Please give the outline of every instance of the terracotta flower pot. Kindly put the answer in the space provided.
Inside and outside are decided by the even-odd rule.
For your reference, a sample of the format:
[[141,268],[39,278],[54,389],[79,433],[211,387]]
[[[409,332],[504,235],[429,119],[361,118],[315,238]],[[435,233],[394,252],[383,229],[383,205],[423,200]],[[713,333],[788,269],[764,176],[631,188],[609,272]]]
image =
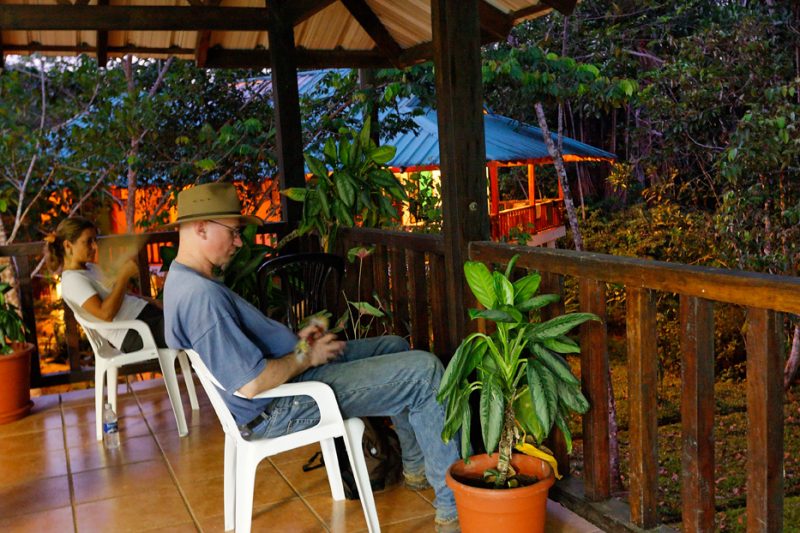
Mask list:
[[30,359],[34,346],[29,343],[12,343],[15,351],[10,354],[0,356],[0,424],[4,424],[24,417],[29,413],[33,405],[30,396],[30,375],[31,363]]
[[479,488],[466,485],[456,480],[453,475],[480,479],[486,469],[497,467],[498,453],[489,456],[485,454],[471,456],[469,465],[459,460],[448,469],[446,482],[454,492],[460,525],[463,533],[484,533],[494,531],[505,533],[539,533],[544,531],[548,490],[553,484],[555,480],[551,467],[540,459],[521,454],[514,454],[511,463],[515,470],[519,473],[538,478],[538,482],[532,485],[510,489],[499,489]]

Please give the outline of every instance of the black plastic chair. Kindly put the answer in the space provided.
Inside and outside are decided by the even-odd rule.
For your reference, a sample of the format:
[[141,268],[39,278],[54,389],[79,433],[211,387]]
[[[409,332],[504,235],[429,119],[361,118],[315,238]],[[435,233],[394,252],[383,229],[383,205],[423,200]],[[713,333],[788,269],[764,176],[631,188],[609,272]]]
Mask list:
[[345,263],[343,258],[334,254],[306,252],[279,256],[265,261],[258,269],[258,280],[262,312],[272,318],[283,321],[289,328],[296,330],[300,322],[306,317],[326,309],[335,314],[337,310],[339,290],[345,269]]

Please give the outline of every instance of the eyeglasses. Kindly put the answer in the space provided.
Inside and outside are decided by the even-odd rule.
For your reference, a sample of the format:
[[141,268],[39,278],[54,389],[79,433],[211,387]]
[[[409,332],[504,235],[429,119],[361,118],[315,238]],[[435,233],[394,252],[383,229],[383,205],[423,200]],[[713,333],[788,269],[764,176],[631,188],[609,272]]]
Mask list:
[[240,228],[236,227],[232,227],[221,223],[214,220],[209,220],[207,221],[216,224],[225,228],[229,230],[233,239],[236,240],[237,238],[241,240],[242,237],[241,233]]

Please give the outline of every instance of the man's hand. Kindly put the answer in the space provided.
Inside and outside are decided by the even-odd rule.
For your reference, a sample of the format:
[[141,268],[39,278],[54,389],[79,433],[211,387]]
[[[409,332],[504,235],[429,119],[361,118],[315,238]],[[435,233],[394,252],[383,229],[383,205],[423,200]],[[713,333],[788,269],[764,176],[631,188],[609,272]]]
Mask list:
[[316,339],[310,344],[310,348],[307,355],[309,359],[309,364],[313,367],[322,365],[337,357],[343,353],[345,346],[345,342],[337,340],[336,334],[329,333],[321,336]]
[[137,275],[138,275],[139,269],[137,263],[133,259],[129,259],[119,266],[119,270],[117,274],[117,282],[127,283],[128,279]]

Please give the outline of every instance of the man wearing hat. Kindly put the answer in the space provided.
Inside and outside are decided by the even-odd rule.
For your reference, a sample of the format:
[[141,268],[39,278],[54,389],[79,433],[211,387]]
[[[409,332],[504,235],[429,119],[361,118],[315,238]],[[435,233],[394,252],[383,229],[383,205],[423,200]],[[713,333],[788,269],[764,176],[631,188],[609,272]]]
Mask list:
[[169,347],[195,349],[224,389],[223,396],[237,423],[251,438],[279,436],[315,425],[320,417],[314,400],[304,396],[273,399],[255,399],[256,394],[287,382],[320,381],[332,386],[343,417],[391,416],[400,439],[406,484],[413,488],[424,488],[428,481],[436,493],[436,525],[438,531],[459,531],[453,494],[445,483],[445,471],[458,457],[457,442],[443,443],[441,437],[445,412],[435,398],[443,372],[441,362],[429,352],[411,350],[401,337],[389,336],[343,342],[316,326],[308,326],[296,334],[281,323],[268,318],[214,277],[215,268],[224,268],[241,245],[240,224],[263,223],[258,217],[242,215],[238,195],[232,183],[213,183],[186,189],[178,194],[178,217],[174,225],[179,226],[180,238],[178,253],[170,268],[164,289],[165,335]]

